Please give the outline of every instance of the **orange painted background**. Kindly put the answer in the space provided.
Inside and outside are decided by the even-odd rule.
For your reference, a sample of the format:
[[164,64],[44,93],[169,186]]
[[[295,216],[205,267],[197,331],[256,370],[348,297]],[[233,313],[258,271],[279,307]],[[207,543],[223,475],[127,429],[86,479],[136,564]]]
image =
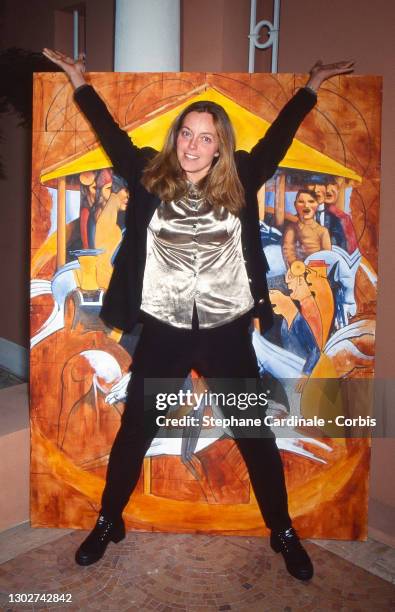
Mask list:
[[[38,74],[34,86],[33,167],[32,185],[31,400],[32,458],[31,469],[31,517],[33,526],[88,528],[94,524],[100,504],[108,456],[123,408],[122,391],[132,359],[132,342],[102,325],[97,313],[112,270],[112,258],[122,236],[123,220],[127,203],[126,187],[104,169],[109,166],[90,128],[73,101],[71,87],[61,74]],[[305,120],[285,161],[259,198],[262,244],[275,258],[282,255],[284,229],[297,222],[291,199],[298,188],[326,176],[335,177],[338,188],[337,207],[351,219],[358,244],[333,264],[321,254],[297,259],[303,267],[293,266],[295,280],[307,273],[318,274],[314,297],[320,319],[319,358],[301,394],[289,391],[288,405],[272,406],[280,415],[295,410],[306,416],[339,412],[349,415],[368,414],[371,407],[369,382],[374,374],[374,339],[376,306],[381,84],[377,77],[339,77],[324,85],[316,107]],[[201,450],[197,448],[191,461],[181,461],[179,448],[172,451],[158,440],[145,460],[142,475],[124,515],[130,529],[256,534],[266,531],[249,484],[247,471],[234,443],[224,435]],[[176,109],[198,95],[220,100],[232,116],[240,145],[247,149],[263,132],[305,78],[296,75],[182,73],[178,74],[90,74],[90,78],[122,127],[133,133],[139,145],[153,132],[161,134]],[[331,427],[317,438],[317,432],[301,432],[289,442],[279,439],[295,526],[303,537],[366,538],[367,496],[370,445],[368,439],[333,437]],[[332,284],[337,270],[346,264],[353,273],[353,303],[342,298],[347,289],[340,272],[337,285]],[[336,396],[314,384],[324,378],[336,381]],[[270,286],[280,291],[281,265]],[[254,341],[261,367],[266,348]],[[94,225],[94,245],[86,237]],[[348,380],[364,383],[347,385]],[[331,293],[333,300],[322,297]]]

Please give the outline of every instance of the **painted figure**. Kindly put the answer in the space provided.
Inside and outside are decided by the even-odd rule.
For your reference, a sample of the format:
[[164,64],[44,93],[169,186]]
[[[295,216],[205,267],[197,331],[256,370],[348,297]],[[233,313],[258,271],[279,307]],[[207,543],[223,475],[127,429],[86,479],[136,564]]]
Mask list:
[[322,349],[323,345],[323,322],[321,313],[316,300],[315,292],[313,296],[311,287],[308,283],[306,277],[306,268],[303,262],[295,261],[287,271],[285,277],[285,281],[290,292],[290,296],[293,300],[297,300],[299,304],[301,313],[308,324],[314,335],[316,341],[319,348]]
[[321,180],[307,185],[307,189],[312,191],[315,195],[318,202],[318,207],[316,213],[316,219],[318,223],[329,231],[331,243],[347,251],[347,239],[340,219],[333,211],[326,202],[327,196],[327,181]]
[[326,186],[325,199],[325,206],[329,212],[335,216],[340,221],[344,234],[346,242],[346,249],[349,254],[352,254],[358,247],[358,243],[353,223],[350,216],[343,210],[338,207],[339,193],[339,183],[334,179],[329,179]]
[[102,213],[106,206],[111,194],[112,180],[112,172],[108,169],[104,169],[99,171],[96,178],[96,191],[94,204],[91,208],[87,223],[87,231],[89,248],[97,248],[96,239],[96,228],[98,219]]
[[322,227],[316,220],[315,217],[318,206],[318,201],[314,193],[306,190],[299,190],[295,199],[295,206],[299,220],[295,223],[289,224],[284,233],[283,242],[283,256],[285,261],[288,265],[292,264],[295,260],[303,260],[309,255],[315,252],[323,250],[331,250],[331,242],[329,233],[326,227]]
[[125,185],[116,177],[112,176],[111,192],[109,197],[104,203],[104,205],[97,216],[95,234],[95,247],[103,251],[97,257],[97,267],[98,285],[102,288],[107,288],[109,284],[113,269],[113,262],[120,245],[122,239],[124,222],[123,220],[129,199],[129,192]]
[[96,195],[96,173],[91,171],[81,173],[79,177],[81,186],[80,215],[80,231],[83,250],[91,247],[88,232],[89,219],[95,203]]
[[320,351],[313,333],[307,322],[299,311],[291,297],[277,290],[271,290],[269,294],[273,309],[276,314],[282,315],[283,318],[281,328],[281,340],[284,348],[305,360],[303,368],[303,375],[307,377],[310,375],[320,356]]

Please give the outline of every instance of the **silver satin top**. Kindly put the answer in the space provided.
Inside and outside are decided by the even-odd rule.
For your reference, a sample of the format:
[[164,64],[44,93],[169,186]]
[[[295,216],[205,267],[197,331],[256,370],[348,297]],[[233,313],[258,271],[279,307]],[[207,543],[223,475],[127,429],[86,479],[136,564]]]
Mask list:
[[141,310],[167,323],[177,327],[191,329],[194,301],[196,305],[200,328],[213,328],[233,320],[250,310],[254,305],[242,253],[240,220],[226,209],[222,207],[217,211],[191,187],[188,196],[178,201],[167,204],[161,203],[154,214],[148,228],[147,239],[147,255],[143,286]]

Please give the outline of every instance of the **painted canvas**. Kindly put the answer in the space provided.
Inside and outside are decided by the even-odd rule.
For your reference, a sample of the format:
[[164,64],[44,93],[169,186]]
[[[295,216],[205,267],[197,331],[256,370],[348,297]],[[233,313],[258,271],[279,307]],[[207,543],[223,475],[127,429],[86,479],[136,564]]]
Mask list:
[[[317,105],[304,121],[277,172],[257,194],[262,248],[270,265],[268,280],[276,324],[263,336],[255,329],[253,342],[262,379],[268,386],[268,411],[285,467],[291,515],[302,537],[361,539],[366,537],[370,442],[363,424],[371,413],[374,366],[378,244],[381,79],[373,77],[338,77],[324,84]],[[138,336],[107,328],[98,316],[125,227],[126,209],[133,204],[133,195],[122,178],[115,175],[92,130],[73,101],[72,90],[63,74],[36,74],[34,90],[31,269],[31,519],[34,526],[90,528],[97,518],[110,448],[120,422],[127,385],[133,369],[133,354]],[[188,446],[180,438],[157,436],[147,453],[139,482],[124,513],[128,529],[256,535],[266,532],[241,456],[227,430],[216,430],[212,435],[195,438]],[[304,75],[180,73],[118,74],[91,73],[89,78],[115,117],[137,145],[160,148],[170,122],[182,108],[194,100],[210,99],[226,108],[235,128],[238,148],[247,150],[264,134],[284,104],[307,79]],[[192,371],[186,383],[193,390],[203,389],[205,383]],[[301,419],[323,419],[323,427],[300,426]],[[204,405],[204,414],[216,414],[216,406]],[[280,427],[281,418],[291,425]]]

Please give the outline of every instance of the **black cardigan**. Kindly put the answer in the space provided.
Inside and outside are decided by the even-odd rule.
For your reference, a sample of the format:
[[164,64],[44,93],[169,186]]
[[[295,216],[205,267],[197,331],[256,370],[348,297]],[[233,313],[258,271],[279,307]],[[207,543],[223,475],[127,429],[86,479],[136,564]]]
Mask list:
[[[139,318],[146,256],[147,228],[154,213],[160,202],[158,197],[149,193],[140,182],[144,167],[157,151],[149,147],[139,148],[133,144],[126,132],[119,127],[112,117],[104,103],[92,87],[84,85],[75,91],[75,99],[84,114],[91,124],[113,165],[114,172],[127,181],[131,195],[126,216],[126,232],[115,260],[113,272],[100,315],[106,324],[130,332]],[[245,151],[236,151],[235,158],[238,174],[245,191],[246,205],[240,214],[242,246],[247,273],[255,305],[254,315],[260,319],[261,332],[272,326],[273,319],[272,308],[269,300],[266,276],[268,265],[260,242],[257,197],[257,191],[275,172],[279,163],[285,155],[301,122],[316,103],[316,96],[311,90],[304,88],[299,90],[285,106],[264,136],[249,153]]]

